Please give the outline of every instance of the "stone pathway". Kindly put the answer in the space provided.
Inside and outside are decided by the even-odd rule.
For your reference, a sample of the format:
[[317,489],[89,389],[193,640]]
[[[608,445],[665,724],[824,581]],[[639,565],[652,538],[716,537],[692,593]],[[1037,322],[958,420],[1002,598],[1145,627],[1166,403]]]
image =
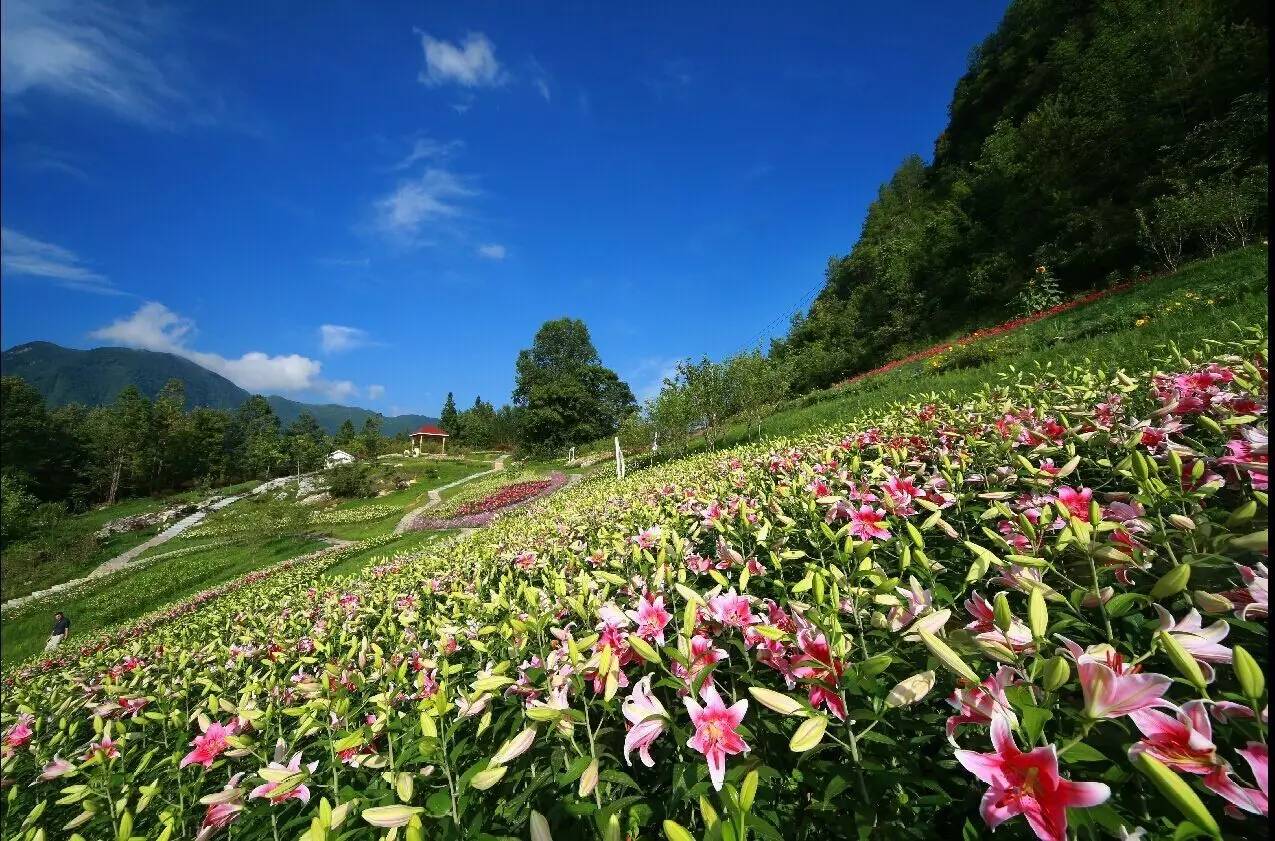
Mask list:
[[402,534],[408,531],[413,520],[423,512],[441,503],[441,492],[459,485],[504,469],[504,456],[494,460],[492,469],[467,476],[436,489],[428,490],[428,500],[426,504],[407,513],[395,527],[393,534]]

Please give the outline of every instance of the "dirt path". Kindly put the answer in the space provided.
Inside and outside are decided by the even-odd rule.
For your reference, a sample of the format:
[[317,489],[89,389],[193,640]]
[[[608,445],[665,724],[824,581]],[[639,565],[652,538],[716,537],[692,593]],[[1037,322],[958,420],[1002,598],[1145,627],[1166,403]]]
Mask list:
[[407,513],[395,527],[393,534],[402,534],[408,531],[412,522],[417,516],[435,506],[441,502],[441,493],[456,486],[499,471],[504,470],[504,456],[495,460],[491,469],[467,476],[436,489],[428,490],[428,500],[426,504]]

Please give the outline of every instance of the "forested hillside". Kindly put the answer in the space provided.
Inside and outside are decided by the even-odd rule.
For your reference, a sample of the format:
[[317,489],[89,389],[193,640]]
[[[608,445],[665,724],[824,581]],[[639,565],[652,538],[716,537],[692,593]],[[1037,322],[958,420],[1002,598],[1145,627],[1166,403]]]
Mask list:
[[1218,252],[1257,239],[1267,223],[1267,8],[1264,4],[1226,0],[1180,3],[1163,0],[1101,0],[1092,3],[1021,0],[1011,5],[998,29],[976,50],[952,97],[949,126],[937,139],[930,164],[915,154],[906,158],[870,208],[859,239],[847,255],[829,260],[824,288],[808,312],[795,318],[789,336],[773,345],[773,357],[789,368],[794,391],[823,387],[957,330],[1038,309],[1067,294],[1139,273],[1174,267],[1186,256]]
[[[36,389],[51,408],[77,404],[90,408],[112,404],[126,387],[134,386],[147,398],[156,399],[170,380],[180,380],[185,390],[184,409],[207,408],[235,411],[253,395],[224,377],[174,354],[111,346],[82,351],[43,341],[18,345],[0,355],[0,368],[5,376],[18,376]],[[307,404],[271,394],[265,398],[281,422],[288,425],[308,413],[327,434],[336,434],[346,420],[361,428],[370,417],[378,420],[385,435],[405,434],[425,423],[435,423],[438,419],[412,414],[388,417],[369,409],[331,404]]]

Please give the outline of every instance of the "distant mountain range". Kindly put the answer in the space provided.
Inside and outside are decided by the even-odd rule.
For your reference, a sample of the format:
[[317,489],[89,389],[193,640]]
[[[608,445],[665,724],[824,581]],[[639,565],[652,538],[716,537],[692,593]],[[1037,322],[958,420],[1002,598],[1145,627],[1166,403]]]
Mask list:
[[[136,385],[147,397],[154,398],[169,379],[179,379],[185,384],[187,408],[204,407],[232,410],[240,406],[252,395],[222,376],[181,357],[167,353],[115,347],[82,350],[67,348],[48,342],[39,341],[16,346],[0,354],[0,374],[21,377],[39,391],[51,407],[75,403],[91,406],[110,404],[127,385]],[[438,418],[413,414],[388,417],[367,409],[330,404],[307,404],[268,394],[267,400],[285,426],[308,411],[328,433],[335,433],[347,418],[360,430],[367,417],[381,417],[383,434],[391,436],[403,431],[409,432],[424,424],[438,424]]]

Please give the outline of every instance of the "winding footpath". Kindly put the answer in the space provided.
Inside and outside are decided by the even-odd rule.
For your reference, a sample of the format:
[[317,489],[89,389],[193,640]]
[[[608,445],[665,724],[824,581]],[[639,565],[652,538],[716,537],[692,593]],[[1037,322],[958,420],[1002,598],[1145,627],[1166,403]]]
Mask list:
[[167,542],[200,523],[211,513],[226,507],[242,498],[278,488],[287,483],[315,475],[316,471],[298,476],[286,476],[270,480],[256,487],[246,494],[225,497],[183,518],[151,538],[103,563],[84,576],[54,585],[48,588],[6,601],[0,606],[1,610],[9,610],[31,601],[77,587],[87,581],[108,575],[129,566],[141,555],[151,549]]
[[470,475],[435,489],[428,490],[428,500],[424,505],[409,512],[403,517],[395,527],[393,534],[401,534],[406,533],[417,516],[435,506],[441,502],[441,493],[452,488],[483,476],[498,472],[504,469],[504,456],[495,459],[491,469]]

